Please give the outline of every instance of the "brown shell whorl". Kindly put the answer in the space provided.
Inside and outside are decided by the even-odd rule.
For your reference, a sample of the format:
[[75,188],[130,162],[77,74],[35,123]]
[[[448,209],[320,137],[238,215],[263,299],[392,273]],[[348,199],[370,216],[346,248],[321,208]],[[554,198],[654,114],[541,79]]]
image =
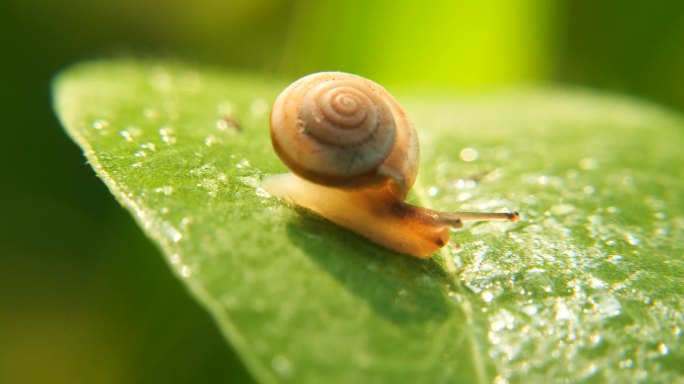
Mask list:
[[[411,124],[398,104],[387,91],[376,83],[355,75],[335,72],[325,72],[305,76],[287,87],[276,99],[271,114],[271,135],[274,148],[281,158],[294,173],[319,184],[354,187],[377,183],[386,178],[397,179],[401,189],[409,188],[415,178],[418,158],[416,136]],[[386,164],[390,158],[394,162],[416,162],[409,165]],[[416,147],[408,149],[397,148],[403,145]]]

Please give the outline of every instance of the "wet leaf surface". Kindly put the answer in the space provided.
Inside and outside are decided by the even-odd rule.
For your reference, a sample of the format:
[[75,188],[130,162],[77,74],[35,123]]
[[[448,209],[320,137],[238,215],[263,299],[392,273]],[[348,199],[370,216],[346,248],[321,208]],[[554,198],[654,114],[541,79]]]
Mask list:
[[254,376],[262,382],[578,382],[670,382],[683,379],[682,314],[684,286],[684,204],[684,125],[681,118],[657,107],[627,99],[587,92],[554,90],[501,93],[487,97],[465,98],[443,93],[393,92],[418,127],[421,141],[421,172],[409,200],[432,208],[489,211],[519,210],[523,216],[519,223],[481,223],[467,226],[451,236],[461,247],[449,247],[426,262],[393,253],[324,220],[270,198],[260,186],[263,175],[286,171],[271,149],[267,131],[270,103],[287,82],[207,69],[124,61],[87,63],[67,70],[55,82],[55,108],[69,135],[81,146],[92,167],[160,249],[175,273],[215,319],[228,342],[233,344]]

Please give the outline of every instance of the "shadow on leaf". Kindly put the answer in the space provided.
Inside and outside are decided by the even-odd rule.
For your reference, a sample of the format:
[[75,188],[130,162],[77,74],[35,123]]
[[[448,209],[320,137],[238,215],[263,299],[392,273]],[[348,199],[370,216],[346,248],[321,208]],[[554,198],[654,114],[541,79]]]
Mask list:
[[[453,315],[454,307],[448,304],[445,295],[445,287],[449,285],[447,277],[435,262],[416,259],[387,250],[347,230],[316,216],[301,214],[287,225],[287,231],[292,242],[303,250],[313,260],[356,295],[367,301],[374,311],[392,322],[401,324],[413,322],[442,322]],[[327,248],[327,252],[320,251]]]

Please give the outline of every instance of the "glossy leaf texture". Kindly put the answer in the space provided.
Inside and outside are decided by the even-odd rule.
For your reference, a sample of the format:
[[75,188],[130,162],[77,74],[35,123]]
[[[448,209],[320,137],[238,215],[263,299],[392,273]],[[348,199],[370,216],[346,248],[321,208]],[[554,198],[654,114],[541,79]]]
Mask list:
[[249,75],[166,63],[115,61],[80,64],[59,75],[54,86],[55,108],[68,134],[80,145],[93,169],[159,248],[172,269],[205,308],[260,382],[466,382],[470,383],[625,382],[670,382],[684,379],[682,336],[684,297],[684,124],[681,117],[651,104],[587,91],[553,89],[503,92],[488,96],[464,97],[442,92],[391,90],[419,129],[422,158],[419,179],[409,201],[441,210],[521,211],[519,223],[475,223],[451,234],[454,244],[425,262],[392,252],[310,213],[270,197],[259,185],[264,175],[286,171],[271,149],[268,128],[269,104],[288,82]]

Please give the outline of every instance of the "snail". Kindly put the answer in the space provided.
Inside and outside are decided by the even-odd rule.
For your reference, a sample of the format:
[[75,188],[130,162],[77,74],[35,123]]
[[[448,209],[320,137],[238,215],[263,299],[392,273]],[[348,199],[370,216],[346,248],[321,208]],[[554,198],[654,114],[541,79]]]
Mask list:
[[274,151],[293,173],[266,176],[262,185],[269,194],[308,209],[385,247],[402,253],[421,258],[429,257],[449,242],[449,227],[461,227],[465,221],[518,220],[518,213],[441,212],[405,203],[405,199],[417,176],[419,159],[419,148],[416,130],[401,106],[383,87],[360,76],[338,72],[321,72],[306,76],[289,85],[275,100],[270,117],[270,132]]

